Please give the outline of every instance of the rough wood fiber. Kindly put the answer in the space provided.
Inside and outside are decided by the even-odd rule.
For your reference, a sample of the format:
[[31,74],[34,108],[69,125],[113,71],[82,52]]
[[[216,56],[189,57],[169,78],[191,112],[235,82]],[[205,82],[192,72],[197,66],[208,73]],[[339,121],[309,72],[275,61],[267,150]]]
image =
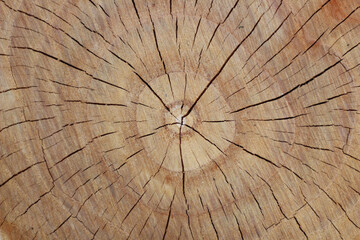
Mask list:
[[290,239],[360,239],[360,96],[360,2],[356,0],[121,0],[0,0],[0,238],[9,239]]

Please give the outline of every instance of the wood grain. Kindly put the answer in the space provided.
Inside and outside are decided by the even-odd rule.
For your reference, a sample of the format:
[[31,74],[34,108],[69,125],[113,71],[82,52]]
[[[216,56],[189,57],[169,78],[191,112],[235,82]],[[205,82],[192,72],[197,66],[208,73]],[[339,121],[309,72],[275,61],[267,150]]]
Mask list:
[[30,0],[0,0],[0,239],[360,239],[360,17],[360,3],[356,0],[188,0]]

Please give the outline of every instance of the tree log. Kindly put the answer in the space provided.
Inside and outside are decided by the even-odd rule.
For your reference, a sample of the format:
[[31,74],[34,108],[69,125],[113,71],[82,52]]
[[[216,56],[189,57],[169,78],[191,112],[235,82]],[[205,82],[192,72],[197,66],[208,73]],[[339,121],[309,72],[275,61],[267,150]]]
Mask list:
[[360,4],[358,0],[134,0],[0,0],[0,239],[360,239]]

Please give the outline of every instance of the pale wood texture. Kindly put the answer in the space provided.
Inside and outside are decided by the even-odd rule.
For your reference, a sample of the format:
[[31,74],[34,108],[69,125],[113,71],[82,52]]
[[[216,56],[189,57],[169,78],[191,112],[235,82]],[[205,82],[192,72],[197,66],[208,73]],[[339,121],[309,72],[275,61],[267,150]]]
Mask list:
[[355,0],[58,0],[0,0],[0,238],[7,239],[354,239],[360,239],[360,45],[360,2]]

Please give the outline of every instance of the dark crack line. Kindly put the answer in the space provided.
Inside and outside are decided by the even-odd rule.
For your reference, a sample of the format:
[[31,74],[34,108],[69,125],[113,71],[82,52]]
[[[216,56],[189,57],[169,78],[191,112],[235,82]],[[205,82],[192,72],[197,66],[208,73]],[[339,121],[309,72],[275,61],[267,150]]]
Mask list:
[[218,231],[217,230],[215,226],[213,221],[212,216],[208,207],[207,208],[208,216],[209,216],[211,224],[215,232],[217,239],[219,239]]
[[169,211],[167,220],[164,232],[163,237],[162,239],[164,240],[166,236],[170,220],[171,216],[172,206],[175,196],[176,192],[176,189],[175,189],[172,200],[171,201],[169,208]]
[[288,220],[289,219],[285,214],[281,206],[281,205],[278,200],[270,184],[266,181],[261,176],[257,175],[269,188],[275,201],[276,202],[281,213],[284,217],[284,218]]
[[325,148],[317,147],[304,144],[296,142],[293,143],[296,145],[297,145],[305,147],[311,149],[318,150],[327,151],[334,152],[333,150]]
[[265,158],[255,153],[251,152],[242,146],[229,140],[225,138],[223,138],[223,139],[236,146],[240,148],[249,154],[250,154],[257,157],[258,158],[267,162],[268,163],[269,163],[275,167],[280,168],[278,165],[268,159]]
[[233,215],[236,221],[240,235],[242,240],[244,240],[243,233],[240,227],[239,221],[238,220],[234,212]]
[[304,55],[316,44],[325,33],[328,29],[327,29],[314,41],[315,42],[311,44],[302,54],[303,55]]
[[133,104],[142,106],[147,107],[151,109],[155,109],[155,108],[149,105],[143,103],[132,101],[130,102],[133,103]]
[[187,201],[185,187],[186,182],[185,181],[185,171],[183,158],[182,149],[182,132],[183,120],[184,120],[182,117],[179,130],[179,144],[180,156],[182,171],[182,186],[183,193],[185,200],[187,206]]
[[251,190],[250,188],[249,190],[255,201],[263,217],[264,217],[264,214],[260,204],[255,196]]
[[275,54],[262,65],[262,68],[266,65],[271,61],[279,54],[294,40],[296,36],[311,19],[326,5],[331,1],[329,0],[327,0],[324,4],[311,15],[302,25],[293,35],[291,39]]
[[172,95],[172,96],[174,100],[174,94],[172,85],[169,74],[167,70],[166,65],[161,52],[159,46],[156,31],[155,25],[149,8],[148,9],[150,18],[152,25],[154,38],[155,42],[159,57],[162,63],[164,70],[164,71],[167,76],[168,80]]
[[[197,130],[194,128],[186,124],[181,124],[187,127],[195,132],[199,135],[205,140],[209,143],[217,148],[220,152],[226,156],[225,152],[221,150],[218,146],[207,138]],[[183,123],[183,120],[182,121]]]
[[18,172],[14,174],[9,178],[8,179],[1,183],[0,184],[0,188],[10,181],[11,180],[19,175],[20,175],[30,169],[39,164],[44,163],[46,162],[44,161],[40,161],[42,162],[38,162],[33,164]]
[[205,120],[201,122],[205,123],[222,123],[235,122],[235,120]]
[[160,169],[161,169],[166,158],[168,153],[168,149],[169,149],[171,143],[169,141],[168,147],[167,145],[166,151],[160,165],[159,166],[156,172],[151,176],[150,177],[148,181],[143,185],[143,189],[145,189],[145,188],[150,182],[153,178],[155,178],[160,171]]
[[258,25],[263,16],[264,16],[265,12],[259,17],[259,18],[250,32],[246,36],[237,46],[231,53],[227,58],[223,64],[218,71],[209,82],[195,101],[184,116],[182,117],[184,118],[189,115],[197,103],[208,89],[212,83],[213,83],[223,70],[229,61],[237,51],[245,40],[253,33],[255,29]]
[[122,221],[121,224],[122,225],[123,223],[131,213],[140,201],[145,194],[147,192],[145,191],[138,199],[135,203],[131,208]]
[[66,35],[80,46],[93,55],[98,58],[107,63],[111,65],[112,64],[105,59],[99,56],[92,51],[86,47],[79,41],[66,32],[62,29],[57,27],[55,27],[46,21],[40,18],[39,17],[26,12],[18,9],[13,9],[2,0],[2,1],[5,5],[6,6],[13,11],[21,13],[27,16],[35,19],[43,23],[44,23],[54,29],[60,31]]
[[306,239],[309,239],[306,233],[303,229],[295,216],[294,217],[294,218],[296,222],[299,227],[299,228],[304,235],[305,235]]
[[54,12],[49,9],[44,7],[37,4],[34,5],[50,13],[58,18],[70,26],[73,27],[70,23],[60,16],[58,15]]
[[179,131],[179,146],[180,156],[182,171],[182,188],[185,204],[187,207],[185,211],[187,216],[188,224],[189,229],[192,237],[193,240],[194,238],[193,233],[191,227],[189,212],[189,206],[188,201],[186,195],[186,179],[184,163],[183,159],[182,148],[182,130],[184,118],[183,116],[181,119]]
[[[229,17],[234,9],[235,9],[239,2],[239,0],[237,0],[234,5],[230,10],[227,15],[222,22],[218,24],[213,33],[208,43],[207,48],[208,49],[212,41],[215,36],[216,33],[220,26],[224,24],[225,22]],[[209,8],[207,16],[209,15],[211,9],[213,4],[213,0],[212,0],[211,4]]]
[[306,113],[302,114],[296,115],[295,116],[285,117],[280,118],[264,119],[248,119],[245,121],[284,121],[293,119],[304,116],[309,115]]
[[340,238],[343,239],[343,238],[340,231],[338,229],[335,225],[331,220],[331,219],[328,218],[329,221],[334,228],[338,233]]
[[70,218],[72,215],[70,214],[63,222],[50,233],[50,235],[54,234],[57,230],[63,226]]
[[148,137],[153,135],[157,133],[155,132],[151,132],[153,133],[149,133],[138,137],[137,139],[140,139]]
[[51,190],[47,191],[41,195],[39,196],[38,200],[37,200],[29,205],[28,206],[22,214],[18,215],[15,219],[15,221],[20,217],[24,215],[36,204],[46,195],[52,191],[52,190],[55,186],[54,185],[49,189]]
[[274,36],[283,25],[290,16],[292,13],[290,12],[281,23],[277,28],[266,40],[262,42],[254,52],[249,56],[244,65],[242,68],[244,68],[246,64],[257,51],[267,42]]
[[198,33],[199,29],[202,19],[203,18],[200,18],[196,28],[196,30],[193,38],[192,47],[193,48],[195,43],[196,37]]
[[356,11],[360,8],[360,6],[359,6],[356,8],[348,15],[334,27],[330,32],[331,33],[344,22]]
[[308,84],[313,81],[317,78],[324,74],[329,70],[334,67],[342,61],[340,60],[339,60],[332,65],[326,68],[321,72],[312,77],[306,81],[300,84],[299,84],[288,91],[278,96],[264,101],[249,105],[245,107],[230,112],[231,114],[239,112],[247,109],[250,108],[265,104],[266,103],[272,102],[282,98],[291,93],[299,88],[303,87],[303,86]]
[[141,149],[132,154],[128,157],[127,157],[123,163],[118,167],[113,171],[117,171],[118,170],[126,164],[127,164],[129,159],[133,157],[144,150],[145,149]]
[[9,47],[11,48],[18,49],[29,50],[43,55],[59,62],[66,65],[67,66],[84,73],[89,76],[93,79],[95,80],[111,86],[118,88],[127,92],[128,93],[130,92],[126,89],[117,85],[106,81],[102,79],[98,78],[84,70],[63,60],[49,54],[45,52],[29,47],[11,46]]
[[136,0],[132,0],[132,3],[136,14],[140,25],[142,26],[140,27],[143,27],[142,24],[138,11],[135,1]]
[[169,108],[162,99],[154,90],[149,84],[149,83],[144,80],[138,73],[134,71],[134,72],[138,77],[149,89],[154,95],[155,96],[158,98],[166,110],[176,119],[175,115],[171,112]]
[[121,61],[126,64],[134,71],[135,71],[135,69],[129,62],[122,58],[114,52],[108,49],[109,52]]
[[170,123],[162,125],[154,129],[155,130],[156,130],[169,126],[178,124],[181,125],[181,123],[179,122],[172,122],[174,123]]
[[305,108],[310,108],[316,106],[317,106],[328,103],[330,101],[340,97],[345,96],[352,93],[351,91],[349,92],[344,93],[328,98],[324,101],[314,104],[304,107]]
[[89,105],[106,106],[112,106],[123,107],[127,107],[127,106],[123,104],[113,103],[106,103],[94,102],[90,102],[78,100],[64,100],[64,102],[75,103],[80,103]]

